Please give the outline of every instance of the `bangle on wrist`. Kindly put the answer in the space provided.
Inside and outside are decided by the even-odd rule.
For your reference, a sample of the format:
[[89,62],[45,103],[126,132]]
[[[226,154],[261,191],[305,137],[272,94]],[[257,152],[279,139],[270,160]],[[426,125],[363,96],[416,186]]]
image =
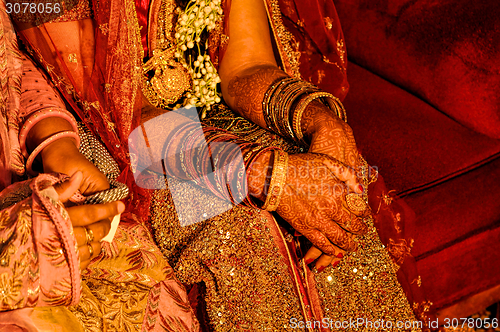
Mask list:
[[315,92],[307,95],[300,100],[295,108],[292,121],[292,127],[295,134],[298,142],[307,145],[303,138],[304,138],[304,134],[302,130],[301,123],[302,116],[306,109],[313,100],[319,99],[342,120],[347,122],[345,109],[339,99],[329,93],[325,92]]
[[281,197],[283,193],[287,177],[288,165],[288,154],[281,150],[275,150],[274,153],[274,158],[272,174],[264,205],[262,207],[263,210],[271,211],[275,211],[280,203]]
[[317,87],[310,83],[305,81],[289,77],[285,77],[270,85],[265,93],[262,104],[263,113],[268,129],[272,130],[280,135],[284,137],[288,137],[301,144],[307,146],[301,126],[301,119],[304,112],[308,105],[314,100],[318,99],[342,120],[347,122],[345,109],[339,99],[329,93],[322,91]]
[[26,165],[27,171],[32,175],[37,175],[32,169],[33,163],[35,159],[41,151],[52,143],[58,140],[63,138],[70,137],[75,139],[77,148],[79,147],[80,143],[80,139],[77,132],[71,131],[64,131],[55,134],[51,136],[38,145],[29,156]]
[[21,151],[26,159],[29,155],[26,145],[26,139],[29,132],[36,124],[45,119],[51,117],[58,117],[63,119],[69,122],[72,127],[74,132],[78,132],[78,129],[76,121],[69,111],[59,109],[46,109],[35,112],[29,118],[25,120],[23,125],[19,133],[19,139]]

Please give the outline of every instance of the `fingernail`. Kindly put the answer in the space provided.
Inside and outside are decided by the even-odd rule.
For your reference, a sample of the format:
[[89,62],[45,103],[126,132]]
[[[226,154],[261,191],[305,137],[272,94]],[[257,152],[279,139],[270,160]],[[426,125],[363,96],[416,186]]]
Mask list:
[[331,267],[335,268],[340,262],[341,261],[337,261],[331,265],[333,266]]
[[317,268],[318,273],[321,273],[325,268],[325,266],[319,266],[321,267]]
[[360,183],[358,186],[358,191],[360,191],[360,193],[364,193],[364,189],[362,185]]
[[344,257],[343,254],[344,253],[339,253],[336,257],[340,259],[342,259]]
[[312,258],[310,258],[306,260],[305,263],[307,265],[313,262],[315,260]]
[[118,204],[117,209],[119,214],[121,214],[125,209],[125,204],[123,202],[119,201]]

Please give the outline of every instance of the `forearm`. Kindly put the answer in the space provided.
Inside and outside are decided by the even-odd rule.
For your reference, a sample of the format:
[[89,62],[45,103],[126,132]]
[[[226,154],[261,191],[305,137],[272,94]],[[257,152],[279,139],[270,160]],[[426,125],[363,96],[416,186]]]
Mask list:
[[264,116],[263,109],[263,101],[266,92],[272,84],[281,78],[289,76],[275,65],[270,64],[256,65],[226,78],[231,80],[226,84],[223,78],[222,83],[224,99],[232,110],[254,123],[264,128],[268,129]]
[[[56,134],[64,132],[76,132],[76,122],[72,115],[65,110],[65,106],[56,93],[29,58],[23,56],[23,76],[19,118],[20,124],[19,139],[21,150],[26,159],[40,144]],[[72,144],[76,150],[76,142],[74,138],[64,137],[53,141],[59,145],[63,144],[67,150],[73,147],[69,144]],[[39,163],[49,146],[46,147],[36,156],[38,170],[41,170]]]
[[[192,121],[173,129],[163,144],[150,143],[150,147],[157,146],[165,146],[165,155],[163,156],[165,171],[168,176],[190,181],[202,187],[211,191],[220,198],[237,204],[243,201],[247,195],[247,191],[250,196],[262,200],[271,150],[276,149],[262,146],[256,143],[246,141],[231,133],[218,128],[208,127]],[[162,170],[153,166],[157,172]]]
[[287,75],[279,69],[273,51],[268,20],[264,2],[260,0],[232,0],[229,15],[229,43],[220,64],[219,71],[222,93],[225,101],[234,111],[253,122],[266,128],[261,106],[264,94],[267,89],[276,79]]

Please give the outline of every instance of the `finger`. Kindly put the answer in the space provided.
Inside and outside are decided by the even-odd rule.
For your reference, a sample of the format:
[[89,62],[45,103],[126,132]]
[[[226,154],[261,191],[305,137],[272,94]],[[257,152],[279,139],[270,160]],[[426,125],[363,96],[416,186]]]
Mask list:
[[344,229],[351,233],[358,235],[366,234],[368,227],[361,217],[360,217],[349,211],[344,205],[340,212],[340,215],[336,218],[336,222]]
[[334,259],[337,261],[340,261],[340,259],[336,258],[337,257],[330,255],[328,255],[322,254],[316,263],[315,267],[319,274],[320,273],[325,269],[325,268],[331,264]]
[[67,210],[71,220],[74,227],[77,226],[84,226],[92,224],[101,220],[109,219],[121,213],[125,210],[125,206],[123,202],[119,201],[104,204],[86,205],[77,206],[69,208]]
[[334,255],[335,253],[336,248],[335,247],[325,235],[319,231],[314,229],[312,230],[308,230],[306,234],[306,232],[301,233],[304,235],[309,239],[309,241],[323,253]]
[[[103,238],[109,233],[111,226],[111,219],[107,218],[109,219],[102,220],[98,222],[91,224],[87,226],[82,226],[74,227],[74,232],[77,242],[78,246],[84,246],[87,242],[87,232],[92,232],[94,237],[93,241],[99,242]],[[87,231],[86,228],[89,230]]]
[[329,156],[325,156],[324,164],[326,165],[335,177],[347,184],[348,188],[356,193],[361,194],[364,192],[364,188],[358,180],[356,176],[355,172],[353,168],[349,167],[337,160]]
[[68,201],[71,196],[78,190],[82,181],[83,177],[82,172],[78,171],[72,175],[68,180],[58,184],[54,185],[54,187],[59,196],[59,200],[64,203]]
[[86,261],[81,261],[80,264],[80,269],[82,272],[85,268],[86,269],[90,262],[90,260],[84,260]]
[[101,243],[99,242],[92,242],[90,245],[91,246],[93,251],[91,252],[88,245],[86,244],[80,247],[79,248],[79,253],[81,263],[83,261],[90,260],[98,255],[99,255],[101,248]]
[[323,230],[324,237],[325,235],[329,241],[335,245],[328,251],[323,251],[324,253],[335,256],[336,255],[335,246],[343,250],[348,251],[354,251],[357,249],[357,245],[352,234],[343,229],[336,223],[332,223],[327,227]]
[[318,258],[324,253],[316,247],[314,246],[312,246],[307,252],[304,256],[303,259],[306,265],[311,263]]

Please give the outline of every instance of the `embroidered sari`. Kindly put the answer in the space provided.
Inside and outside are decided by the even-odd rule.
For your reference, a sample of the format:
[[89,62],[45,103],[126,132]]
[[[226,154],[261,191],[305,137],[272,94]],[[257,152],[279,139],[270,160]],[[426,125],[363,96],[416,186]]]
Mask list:
[[[187,285],[189,299],[204,330],[225,331],[295,330],[326,331],[338,329],[334,324],[360,318],[366,322],[385,321],[416,321],[412,308],[421,315],[428,309],[420,292],[418,279],[410,258],[411,241],[404,238],[403,219],[412,217],[405,204],[391,197],[380,178],[369,187],[369,202],[374,213],[368,234],[359,239],[357,252],[348,254],[336,268],[330,267],[316,275],[299,260],[305,252],[306,241],[276,215],[239,205],[220,215],[190,226],[182,227],[177,218],[171,192],[181,192],[185,209],[196,211],[200,204],[224,205],[198,187],[182,193],[185,187],[173,181],[168,189],[151,191],[139,187],[134,180],[128,147],[129,133],[141,123],[141,85],[144,50],[150,51],[158,24],[151,8],[158,8],[160,1],[109,0],[92,2],[93,18],[89,20],[87,10],[79,4],[66,15],[74,20],[79,19],[81,31],[92,31],[95,47],[89,63],[79,54],[75,59],[70,51],[56,48],[58,35],[56,27],[49,24],[30,30],[23,26],[23,18],[17,18],[18,32],[31,54],[73,111],[102,141],[119,164],[121,171],[119,179],[130,187],[132,193],[126,203],[128,207],[113,243],[103,246],[103,251],[82,274],[83,280],[78,305],[69,307],[70,311],[87,330],[99,331],[103,328],[146,331],[161,327],[168,330],[197,330],[197,323],[189,320],[190,308],[169,311],[169,303],[180,308],[186,303],[176,279]],[[308,80],[342,99],[348,91],[346,75],[347,59],[339,22],[332,2],[324,0],[310,1],[270,0],[265,3],[281,68],[290,75]],[[234,132],[243,139],[280,147],[290,152],[299,152],[298,147],[234,114],[224,104],[212,108],[203,122]],[[216,66],[224,53],[226,27],[223,20],[209,37],[209,53]],[[224,8],[227,17],[231,6],[226,2]],[[93,29],[83,29],[84,24],[91,24]],[[177,313],[179,318],[161,312]],[[370,330],[370,326],[362,325],[362,329]]]

